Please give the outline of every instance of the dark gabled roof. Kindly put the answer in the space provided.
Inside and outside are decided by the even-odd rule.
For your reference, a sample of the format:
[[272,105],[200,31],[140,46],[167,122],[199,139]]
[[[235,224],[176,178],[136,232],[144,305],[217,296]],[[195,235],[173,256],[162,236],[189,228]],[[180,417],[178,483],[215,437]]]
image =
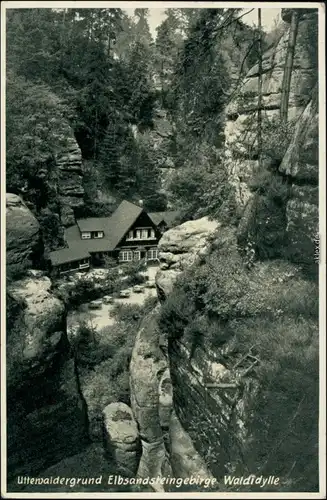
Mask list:
[[94,218],[80,219],[76,221],[79,228],[81,232],[105,231],[105,228],[108,222],[108,217],[104,217],[100,218]]
[[119,243],[126,233],[141,214],[143,210],[142,208],[125,200],[120,203],[120,204],[116,210],[112,215],[108,221],[108,228],[110,232],[110,238],[112,247],[111,250],[113,250]]
[[78,226],[74,225],[66,229],[64,233],[65,239],[69,247],[74,247],[78,246],[86,251],[91,253],[98,252],[111,251],[111,246],[110,234],[107,229],[104,232],[104,237],[97,239],[81,239],[80,231]]
[[150,217],[154,224],[158,225],[162,222],[166,222],[168,224],[166,225],[171,225],[176,220],[179,215],[179,211],[166,211],[164,212],[154,212],[148,213],[149,217]]
[[[125,200],[123,200],[111,217],[103,218],[82,219],[83,223],[90,220],[95,225],[91,226],[83,225],[83,231],[87,231],[100,230],[104,232],[104,237],[97,239],[82,239],[80,234],[81,220],[77,221],[78,225],[71,226],[65,230],[65,239],[69,247],[78,245],[78,246],[86,251],[91,253],[98,252],[113,251],[127,232],[142,212],[142,208]],[[95,226],[101,229],[94,229]],[[84,228],[88,226],[88,230]]]
[[68,247],[70,248],[65,248],[51,252],[50,251],[49,257],[52,265],[57,265],[80,260],[91,257],[90,256],[89,252],[79,246],[74,246]]

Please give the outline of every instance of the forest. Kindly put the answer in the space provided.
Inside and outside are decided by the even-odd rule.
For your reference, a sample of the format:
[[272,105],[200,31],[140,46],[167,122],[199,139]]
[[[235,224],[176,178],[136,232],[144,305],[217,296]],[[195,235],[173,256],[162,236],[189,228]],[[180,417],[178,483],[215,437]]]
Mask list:
[[[165,210],[169,197],[170,205],[181,207],[189,218],[206,209],[210,194],[213,212],[227,196],[223,165],[219,170],[223,132],[223,109],[231,98],[239,80],[258,58],[258,32],[243,22],[241,9],[167,9],[165,19],[157,29],[157,38],[153,40],[147,18],[149,9],[135,9],[134,16],[129,16],[121,9],[43,9],[9,9],[7,20],[7,191],[18,192],[25,186],[25,198],[40,196],[39,173],[45,163],[50,170],[55,163],[58,152],[65,147],[67,124],[72,128],[83,156],[85,198],[84,215],[102,215],[109,207],[94,203],[99,186],[107,197],[143,199],[146,209]],[[157,113],[163,112],[173,131],[162,140],[155,140],[153,132]],[[166,190],[162,188],[162,168],[167,164],[176,167],[176,175]],[[261,51],[272,45],[281,35],[279,26],[269,35],[263,34]],[[190,177],[194,164],[199,168]]]

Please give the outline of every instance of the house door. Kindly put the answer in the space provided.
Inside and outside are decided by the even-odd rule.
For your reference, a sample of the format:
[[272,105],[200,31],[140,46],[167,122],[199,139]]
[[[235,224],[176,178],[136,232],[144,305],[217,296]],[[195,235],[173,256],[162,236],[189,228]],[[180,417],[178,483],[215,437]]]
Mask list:
[[141,255],[141,259],[145,259],[147,254],[146,250],[141,250],[140,255]]

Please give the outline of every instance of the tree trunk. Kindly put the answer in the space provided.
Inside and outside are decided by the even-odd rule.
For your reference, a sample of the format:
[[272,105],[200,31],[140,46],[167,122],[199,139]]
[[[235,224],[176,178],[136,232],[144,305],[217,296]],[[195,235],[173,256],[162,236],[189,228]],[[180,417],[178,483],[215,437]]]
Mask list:
[[292,73],[294,58],[294,54],[295,48],[298,29],[299,19],[299,15],[297,9],[292,12],[291,24],[287,51],[285,64],[282,85],[281,99],[280,118],[283,123],[287,122],[288,116],[288,112],[289,98],[290,88]]
[[259,170],[262,171],[262,29],[261,14],[261,10],[259,7],[258,12],[258,51],[259,55],[258,68],[258,98],[257,121],[257,132],[258,162]]

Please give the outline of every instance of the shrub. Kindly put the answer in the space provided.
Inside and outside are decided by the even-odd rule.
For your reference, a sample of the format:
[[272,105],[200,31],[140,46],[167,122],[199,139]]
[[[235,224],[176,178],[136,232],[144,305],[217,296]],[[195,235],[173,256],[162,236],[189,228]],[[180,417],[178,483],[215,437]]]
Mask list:
[[289,183],[279,176],[265,170],[256,174],[249,186],[255,192],[254,196],[246,210],[240,231],[239,244],[245,248],[250,244],[252,245],[257,258],[262,259],[281,257],[284,253],[287,243],[287,237],[286,228],[287,224],[286,211],[286,206],[289,195]]
[[95,283],[85,278],[83,278],[78,280],[73,288],[69,290],[67,299],[67,307],[74,308],[81,304],[90,300],[93,300],[99,297],[101,292],[95,287]]
[[20,263],[7,265],[6,270],[6,277],[7,283],[8,283],[22,279],[26,276],[31,264],[27,261],[26,260]]
[[264,152],[264,156],[269,159],[271,166],[277,169],[285,154],[293,136],[295,125],[295,121],[282,122],[279,117],[272,120],[267,119],[263,121],[262,134],[263,138],[262,151]]
[[[232,366],[234,361],[246,355],[250,348],[260,361],[251,373],[251,378],[257,379],[259,389],[255,396],[245,399],[248,437],[243,450],[243,467],[249,467],[252,473],[270,475],[277,474],[284,480],[282,487],[286,491],[310,487],[310,491],[317,487],[318,401],[319,384],[318,375],[318,301],[319,297],[317,284],[305,279],[298,268],[283,260],[257,262],[250,270],[245,267],[232,235],[225,234],[223,229],[210,253],[199,263],[179,278],[172,293],[163,305],[159,322],[160,329],[170,337],[170,345],[181,337],[193,356],[197,347],[204,345],[214,350],[221,363]],[[211,451],[214,458],[220,456],[221,443],[210,441]],[[215,422],[208,415],[204,422],[205,430]],[[230,431],[227,438],[226,450],[232,445]],[[188,411],[189,401],[181,402],[184,411]],[[309,479],[306,474],[307,467],[312,472]],[[200,442],[198,446],[202,449],[208,446]],[[201,428],[196,431],[197,436],[202,432]],[[210,465],[216,467],[210,457]]]

